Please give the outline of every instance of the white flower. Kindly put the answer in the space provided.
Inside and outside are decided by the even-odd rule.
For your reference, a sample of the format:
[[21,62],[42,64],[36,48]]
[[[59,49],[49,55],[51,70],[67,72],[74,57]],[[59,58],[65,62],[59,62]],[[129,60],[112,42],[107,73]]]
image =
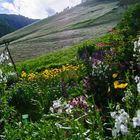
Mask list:
[[137,46],[138,44],[136,40],[134,43],[134,52],[136,52]]
[[116,112],[110,112],[111,117],[115,119],[117,116]]
[[126,100],[126,98],[124,96],[122,99],[122,102],[125,102]]
[[140,46],[140,37],[138,41],[138,46]]
[[138,110],[137,113],[137,117],[134,117],[133,120],[133,127],[136,128],[138,126],[140,126],[140,110]]
[[137,112],[137,116],[140,120],[140,110],[138,110]]
[[0,68],[0,76],[2,79],[3,75],[2,70]]
[[137,90],[139,94],[140,92],[140,81],[137,85]]
[[12,63],[8,63],[8,66],[11,67],[12,65]]
[[54,113],[54,109],[51,107],[50,106],[50,110],[53,114]]
[[115,137],[117,136],[119,132],[118,131],[117,129],[113,129],[112,132],[112,136]]
[[117,112],[120,114],[124,113],[126,111],[123,109],[121,109]]
[[135,75],[135,79],[134,77],[136,83],[138,83],[140,81],[140,77],[136,76]]
[[118,120],[115,121],[115,126],[116,130],[120,131],[121,122]]
[[62,108],[58,108],[57,113],[57,114],[61,114],[63,111],[63,109]]
[[70,114],[72,111],[73,106],[68,104],[66,107],[68,108],[65,110],[67,114]]
[[117,111],[115,112],[111,112],[112,119],[113,117],[115,120],[115,125],[113,130],[112,131],[112,136],[116,136],[119,135],[120,131],[123,135],[124,134],[128,132],[128,126],[127,128],[128,120],[129,116],[127,112],[126,113],[124,109],[120,109],[119,110],[120,106],[115,107],[117,108]]
[[120,106],[118,104],[116,107],[116,110],[120,110]]
[[124,134],[128,132],[128,130],[127,126],[126,126],[122,124],[121,124],[120,128],[123,135]]
[[61,101],[60,100],[57,100],[53,101],[53,108],[56,109],[60,107],[61,107]]
[[140,126],[140,118],[134,117],[133,120],[133,127],[136,128],[138,126]]

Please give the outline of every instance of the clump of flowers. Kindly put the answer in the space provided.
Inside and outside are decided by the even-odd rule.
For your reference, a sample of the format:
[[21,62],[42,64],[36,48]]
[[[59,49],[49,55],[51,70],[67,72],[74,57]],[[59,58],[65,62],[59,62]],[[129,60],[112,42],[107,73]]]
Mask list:
[[82,96],[75,98],[70,102],[70,106],[71,105],[74,107],[80,107],[86,109],[88,108],[88,104],[84,98],[85,97]]
[[108,74],[110,70],[111,72],[110,66],[104,62],[100,61],[101,60],[94,59],[94,61],[92,65],[92,70],[93,68],[92,73],[92,75],[98,77],[101,81],[102,79],[103,78],[108,78],[107,72]]
[[36,76],[34,73],[30,73],[28,76],[28,80],[30,81],[35,80]]
[[115,125],[113,130],[112,128],[112,136],[114,136],[115,137],[120,135],[121,134],[126,134],[128,131],[128,124],[129,116],[127,112],[126,113],[124,109],[116,108],[117,110],[115,112],[111,112],[110,114],[113,119],[115,119]]
[[41,77],[42,78],[46,79],[47,80],[55,77],[58,76],[64,72],[72,71],[76,71],[84,66],[82,65],[73,66],[75,65],[70,65],[66,64],[68,65],[64,65],[60,68],[47,69],[40,73],[29,73],[29,74],[24,71],[21,72],[20,80],[26,80],[31,81]]
[[133,50],[134,52],[133,57],[135,57],[137,61],[138,65],[140,65],[140,37],[139,40],[134,42],[134,46]]
[[23,79],[27,77],[27,73],[24,71],[22,71],[21,76],[22,80]]
[[0,55],[0,65],[2,65],[5,61],[9,59],[8,53],[9,52],[5,51]]
[[76,65],[78,66],[70,65],[63,65],[61,68],[47,69],[44,71],[42,73],[43,78],[48,79],[55,77],[59,75],[64,72],[70,71],[74,70],[72,71],[76,71],[83,65]]
[[65,113],[70,114],[72,111],[73,106],[69,104],[66,102],[62,101],[62,99],[57,99],[59,100],[54,100],[53,103],[52,107],[50,107],[50,109],[51,113],[60,114]]
[[5,77],[1,69],[0,70],[0,83],[5,82],[7,81],[6,75]]
[[126,89],[128,90],[124,91],[125,95],[126,96],[122,98],[122,101],[124,102],[128,101],[126,102],[131,102],[132,100],[132,95],[133,95],[130,89]]
[[11,61],[10,63],[9,60],[9,55],[7,51],[5,49],[2,54],[0,56],[0,68],[1,66],[0,73],[0,83],[5,83],[9,80],[7,79],[11,77],[16,77],[16,73],[9,70],[11,69],[9,69],[12,65]]

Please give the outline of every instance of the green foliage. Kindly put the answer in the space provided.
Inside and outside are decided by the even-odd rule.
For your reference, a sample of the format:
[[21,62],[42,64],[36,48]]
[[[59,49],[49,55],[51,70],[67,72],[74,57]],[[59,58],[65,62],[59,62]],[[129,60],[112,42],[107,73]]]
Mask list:
[[124,17],[123,17],[121,22],[119,23],[117,29],[118,27],[125,36],[127,38],[132,35],[132,36],[136,36],[137,35],[137,31],[139,31],[140,27],[140,20],[139,16],[140,10],[140,4],[137,4],[128,10],[127,11],[124,15]]
[[25,82],[24,81],[16,84],[16,85],[10,92],[12,96],[9,102],[9,104],[13,106],[17,109],[20,114],[25,115],[23,114],[28,114],[32,121],[38,120],[42,116],[43,112],[46,113],[47,113],[51,104],[51,101],[55,100],[55,99],[61,95],[60,90],[61,89],[57,82],[55,80],[49,83],[46,82],[42,80],[41,81]]
[[41,71],[49,67],[52,68],[50,67],[55,67],[60,66],[64,64],[71,63],[75,63],[77,53],[76,55],[76,53],[78,48],[79,47],[75,46],[74,47],[66,49],[46,55],[33,59],[18,63],[17,65],[18,69],[19,72],[23,71],[23,70],[27,72],[31,71],[35,72],[33,71]]

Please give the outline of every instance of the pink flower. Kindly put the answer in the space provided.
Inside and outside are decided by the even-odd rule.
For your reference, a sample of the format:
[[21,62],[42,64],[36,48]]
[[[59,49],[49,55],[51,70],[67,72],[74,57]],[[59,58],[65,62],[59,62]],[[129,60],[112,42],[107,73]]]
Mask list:
[[88,107],[88,105],[86,101],[83,101],[83,105],[82,103],[84,109],[87,109]]
[[78,101],[74,98],[70,104],[73,106],[77,106],[78,105]]
[[85,109],[89,108],[88,107],[88,105],[86,101],[85,101],[83,96],[79,96],[81,97],[74,98],[70,103],[70,105],[72,105],[74,107],[81,107]]
[[100,42],[96,44],[98,47],[103,48],[105,45],[105,43]]

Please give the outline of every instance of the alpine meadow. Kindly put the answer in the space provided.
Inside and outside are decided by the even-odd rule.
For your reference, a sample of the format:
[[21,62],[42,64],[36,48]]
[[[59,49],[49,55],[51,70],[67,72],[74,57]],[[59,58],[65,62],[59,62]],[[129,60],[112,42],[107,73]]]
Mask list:
[[[40,20],[32,20],[35,22],[16,30],[10,30],[11,33],[8,32],[10,25],[15,25],[16,21],[12,19],[9,25],[1,19],[0,24],[0,32],[10,33],[0,37],[0,140],[140,140],[140,4],[139,0],[82,0],[80,4],[73,7],[67,7],[62,12],[58,12],[47,18]],[[19,23],[26,23],[25,17]]]

